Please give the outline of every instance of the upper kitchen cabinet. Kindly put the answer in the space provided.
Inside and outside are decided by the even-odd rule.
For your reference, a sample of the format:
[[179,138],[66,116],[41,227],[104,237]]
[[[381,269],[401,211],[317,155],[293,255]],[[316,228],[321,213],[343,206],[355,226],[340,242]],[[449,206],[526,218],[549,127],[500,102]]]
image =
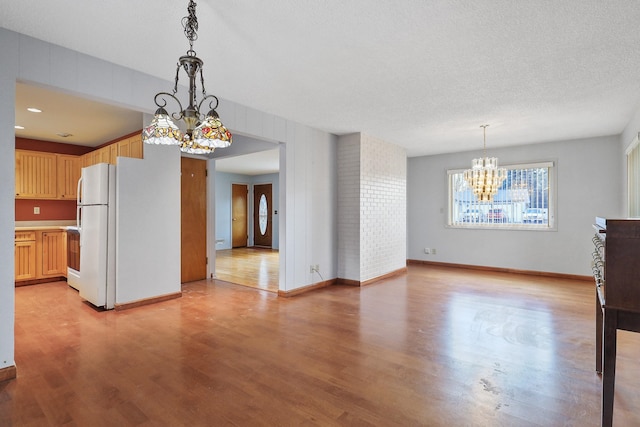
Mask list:
[[15,149],[16,164],[15,167],[16,173],[15,186],[16,198],[43,199],[55,199],[58,197],[57,184],[57,159],[56,155],[57,154]]
[[118,156],[122,157],[143,158],[143,146],[142,141],[141,134],[137,134],[128,138],[118,141]]
[[143,159],[143,146],[141,137],[141,133],[137,133],[136,135],[116,141],[110,144],[83,155],[81,161],[82,167],[87,167],[99,163],[107,163],[116,165],[117,157],[129,157]]
[[81,158],[77,156],[16,149],[15,154],[16,161],[15,165],[16,177],[15,181],[16,199],[59,199],[72,200],[76,199],[77,185],[81,172]]
[[58,197],[61,199],[77,199],[77,191],[78,181],[81,175],[81,159],[79,156],[65,155],[57,155],[57,179]]

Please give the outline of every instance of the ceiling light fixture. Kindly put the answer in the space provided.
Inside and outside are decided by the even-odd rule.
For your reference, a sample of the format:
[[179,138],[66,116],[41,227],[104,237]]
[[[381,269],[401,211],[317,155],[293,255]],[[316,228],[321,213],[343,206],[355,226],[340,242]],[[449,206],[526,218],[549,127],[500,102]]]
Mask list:
[[15,125],[14,128],[18,130],[24,130],[24,127],[19,125]]
[[[154,101],[158,108],[150,125],[144,128],[142,134],[143,141],[149,144],[179,145],[182,152],[194,154],[210,154],[217,148],[228,147],[232,142],[232,135],[222,123],[216,110],[219,103],[217,96],[206,94],[202,71],[203,61],[197,57],[192,45],[197,38],[198,24],[196,14],[196,2],[190,0],[187,8],[188,14],[182,20],[185,35],[189,42],[190,47],[186,54],[180,57],[177,66],[173,93],[161,92],[155,95]],[[176,96],[178,84],[180,68],[184,69],[189,78],[189,105],[183,109],[182,105]],[[171,98],[178,103],[180,111],[169,115],[164,108],[167,104],[167,98]],[[197,104],[196,89],[196,78],[199,71],[202,89],[202,99]],[[183,133],[170,118],[177,120],[184,120],[187,130]],[[200,113],[200,109],[207,100],[210,111],[204,116]]]
[[494,157],[489,158],[486,154],[486,129],[489,125],[485,124],[480,126],[483,130],[484,148],[483,157],[478,159],[473,159],[472,164],[472,168],[464,171],[464,178],[467,183],[480,202],[492,202],[494,196],[506,178],[506,168],[498,168],[498,159]]
[[40,113],[43,111],[37,108],[31,107],[30,107],[26,109],[30,112],[36,113]]

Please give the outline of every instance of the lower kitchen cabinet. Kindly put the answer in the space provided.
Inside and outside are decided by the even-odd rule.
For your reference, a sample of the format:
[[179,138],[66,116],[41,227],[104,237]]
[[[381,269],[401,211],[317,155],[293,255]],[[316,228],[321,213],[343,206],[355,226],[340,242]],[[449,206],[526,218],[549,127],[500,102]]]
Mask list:
[[15,234],[14,250],[15,264],[15,280],[17,285],[28,281],[62,277],[66,276],[66,238],[65,231],[56,229],[50,230],[18,231]]
[[40,242],[41,246],[41,278],[65,276],[66,264],[65,235],[64,231],[42,231]]
[[36,234],[33,230],[26,232],[16,232],[15,235],[14,251],[15,267],[15,281],[31,280],[36,279]]

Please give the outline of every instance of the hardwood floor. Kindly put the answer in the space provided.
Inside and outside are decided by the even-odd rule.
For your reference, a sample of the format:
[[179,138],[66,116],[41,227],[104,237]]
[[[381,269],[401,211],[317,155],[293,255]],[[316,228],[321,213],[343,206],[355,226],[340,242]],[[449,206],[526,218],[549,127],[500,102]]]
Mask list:
[[[77,293],[62,282],[16,288],[16,358],[19,378],[0,384],[0,426],[74,425],[79,426],[298,426],[302,425],[415,426],[599,426],[601,381],[595,370],[593,284],[585,282],[440,267],[409,266],[407,275],[394,277],[365,287],[332,286],[288,299],[215,280],[184,284],[182,298],[120,312],[97,311],[81,301]],[[640,425],[640,359],[640,334],[619,332],[614,424],[618,426]]]
[[216,278],[228,282],[265,290],[272,292],[278,292],[279,286],[279,254],[278,250],[262,248],[235,248],[237,249],[220,250],[216,251]]

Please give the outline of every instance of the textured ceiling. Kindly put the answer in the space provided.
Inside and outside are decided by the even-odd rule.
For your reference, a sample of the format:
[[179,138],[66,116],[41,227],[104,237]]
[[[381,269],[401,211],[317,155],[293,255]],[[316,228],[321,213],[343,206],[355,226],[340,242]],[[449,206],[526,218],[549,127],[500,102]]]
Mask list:
[[[487,140],[488,148],[621,133],[640,101],[640,32],[635,28],[640,20],[640,4],[635,0],[564,0],[560,1],[416,0],[270,0],[200,0],[197,9],[200,31],[194,48],[203,62],[207,91],[232,101],[337,134],[361,131],[406,148],[409,156],[478,149],[483,145],[480,124],[488,123]],[[169,80],[173,78],[177,58],[189,48],[179,21],[186,13],[187,0],[87,1],[59,0],[0,0],[0,26]]]

